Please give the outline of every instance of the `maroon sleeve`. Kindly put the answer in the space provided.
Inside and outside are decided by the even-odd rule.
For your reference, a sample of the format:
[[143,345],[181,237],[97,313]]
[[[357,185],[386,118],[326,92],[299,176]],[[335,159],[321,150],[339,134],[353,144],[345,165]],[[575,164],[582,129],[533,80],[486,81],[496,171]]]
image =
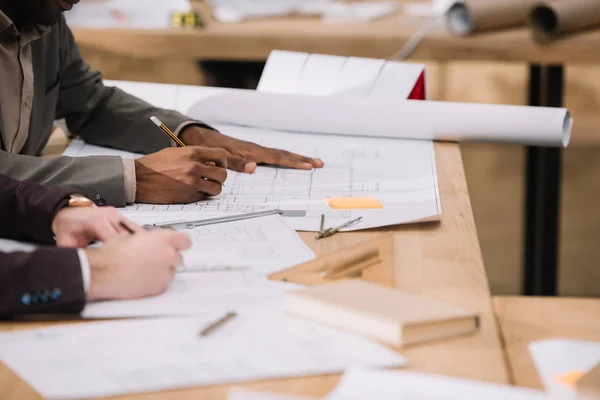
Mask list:
[[17,240],[30,241],[46,244],[54,244],[51,228],[52,221],[60,206],[65,205],[70,192],[59,188],[47,189],[31,181],[19,182],[0,174],[0,237]]
[[75,249],[43,247],[32,252],[0,253],[0,319],[9,319],[30,314],[81,313],[85,303],[85,296],[81,268],[78,255]]

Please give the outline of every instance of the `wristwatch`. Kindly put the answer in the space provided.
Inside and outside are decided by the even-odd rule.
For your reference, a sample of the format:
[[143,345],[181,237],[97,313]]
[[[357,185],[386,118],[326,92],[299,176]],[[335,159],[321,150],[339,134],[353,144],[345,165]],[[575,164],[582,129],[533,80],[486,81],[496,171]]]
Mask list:
[[67,205],[70,207],[95,207],[97,206],[95,202],[88,198],[80,194],[71,194],[69,197]]

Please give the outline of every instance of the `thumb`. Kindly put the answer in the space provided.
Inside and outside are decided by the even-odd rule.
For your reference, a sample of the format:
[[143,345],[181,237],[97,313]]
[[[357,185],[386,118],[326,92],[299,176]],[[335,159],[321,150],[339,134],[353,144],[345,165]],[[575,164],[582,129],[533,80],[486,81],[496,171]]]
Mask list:
[[256,162],[251,161],[241,157],[235,156],[229,156],[227,162],[228,160],[228,168],[238,172],[251,173],[255,172],[257,166]]

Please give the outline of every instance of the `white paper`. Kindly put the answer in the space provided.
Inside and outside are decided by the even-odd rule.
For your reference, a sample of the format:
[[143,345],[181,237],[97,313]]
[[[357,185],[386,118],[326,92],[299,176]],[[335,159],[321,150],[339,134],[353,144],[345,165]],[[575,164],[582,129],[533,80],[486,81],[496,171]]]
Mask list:
[[425,72],[424,64],[398,62],[379,59],[352,57],[345,57],[317,54],[301,53],[275,50],[270,53],[257,88],[258,92],[272,92],[294,94],[365,97],[383,99],[387,98],[396,99],[407,99],[421,74]]
[[263,217],[197,227],[193,229],[184,231],[192,239],[192,248],[183,253],[184,266],[182,271],[212,271],[222,269],[235,269],[250,270],[260,275],[266,276],[272,273],[312,260],[315,256],[311,249],[306,245],[293,229],[287,226],[279,215],[272,215]]
[[274,393],[262,392],[238,388],[234,388],[229,390],[228,395],[228,400],[318,400],[318,399],[310,397],[292,395],[280,393]]
[[[346,230],[356,230],[422,220],[438,220],[441,213],[433,147],[430,141],[401,141],[392,139],[348,137],[282,132],[222,125],[216,125],[218,129],[230,136],[323,159],[326,164],[325,168],[305,171],[266,167],[258,167],[254,174],[246,174],[229,171],[222,193],[207,200],[185,205],[167,205],[133,204],[123,210],[130,217],[135,210],[145,212],[154,211],[161,212],[159,219],[165,220],[165,213],[172,212],[175,220],[186,219],[185,215],[189,212],[189,218],[197,218],[204,215],[247,213],[279,208],[285,211],[284,220],[294,230],[319,231],[320,215],[325,213],[327,228],[360,216],[364,219]],[[375,196],[383,205],[384,209],[333,210],[324,202],[325,197],[354,197],[358,196]],[[102,155],[102,149],[86,146],[85,155]]]
[[529,350],[545,390],[555,398],[560,399],[577,399],[576,390],[566,386],[560,382],[558,378],[574,371],[588,372],[600,362],[600,342],[570,340],[564,339],[556,339],[552,340],[537,341],[529,344]]
[[189,0],[87,0],[75,5],[71,11],[64,13],[69,26],[90,29],[169,29],[171,25],[171,12],[188,12],[191,8]]
[[229,124],[295,132],[360,136],[434,140],[471,141],[491,141],[546,146],[567,146],[570,139],[572,121],[568,110],[563,108],[536,107],[410,100],[388,98],[384,100],[369,98],[268,93],[246,90],[236,90],[210,97],[199,102],[189,111],[189,115],[196,118],[201,117],[213,123]]
[[277,313],[246,314],[242,313],[205,337],[200,337],[199,332],[215,319],[216,313],[196,318],[172,318],[153,320],[90,323],[0,334],[0,359],[45,398],[56,399],[73,399],[102,397],[189,387],[340,372],[353,365],[369,367],[403,366],[407,363],[403,357],[373,341]]
[[362,400],[366,399],[389,400],[443,400],[483,399],[490,400],[549,400],[544,392],[531,389],[482,382],[431,374],[403,371],[390,371],[373,369],[351,368],[344,375],[336,388],[325,399],[330,400]]
[[398,9],[398,5],[393,1],[346,3],[342,3],[332,0],[263,0],[259,1],[253,0],[207,0],[212,7],[213,15],[217,21],[225,23],[237,23],[249,19],[275,17],[280,17],[292,14],[310,16],[317,15],[322,16],[324,22],[368,22],[392,13]]
[[125,318],[180,315],[190,315],[214,312],[224,312],[228,310],[254,311],[259,310],[282,310],[286,291],[294,289],[297,285],[266,280],[264,277],[252,270],[231,270],[229,271],[194,272],[178,272],[165,293],[152,297],[130,300],[118,300],[87,303],[82,313],[82,317],[90,319],[105,318]]
[[[285,222],[294,230],[319,231],[321,213],[325,214],[327,227],[333,226],[362,215],[363,221],[346,229],[355,230],[417,221],[439,219],[441,212],[433,146],[432,142],[374,138],[349,137],[272,131],[232,126],[216,125],[218,129],[227,135],[273,147],[322,158],[326,164],[325,168],[305,171],[266,167],[258,167],[254,174],[246,174],[229,171],[222,194],[206,200],[185,205],[166,205],[134,204],[123,209],[125,215],[132,217],[135,211],[147,212],[157,212],[156,221],[200,219],[206,214],[210,216],[254,212],[278,208],[288,212],[284,215]],[[323,200],[327,197],[354,197],[358,196],[375,196],[383,205],[384,209],[333,210]],[[69,155],[117,155],[117,151],[73,141],[65,153]],[[118,153],[125,157],[135,157],[135,155]],[[166,213],[174,213],[172,218],[167,218]]]

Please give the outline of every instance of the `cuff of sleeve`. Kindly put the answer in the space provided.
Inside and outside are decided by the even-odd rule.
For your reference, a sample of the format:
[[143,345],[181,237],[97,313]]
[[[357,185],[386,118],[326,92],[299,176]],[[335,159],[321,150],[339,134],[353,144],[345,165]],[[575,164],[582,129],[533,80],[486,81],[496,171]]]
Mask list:
[[134,203],[136,198],[136,192],[137,188],[136,184],[135,163],[133,159],[122,158],[123,163],[124,177],[125,182],[124,182],[126,201],[128,203]]
[[[188,120],[183,122],[177,126],[173,133],[178,137],[180,137],[181,132],[186,128],[189,126],[194,125],[198,126],[205,129],[209,129],[218,132],[216,129],[206,124],[202,123],[201,122],[192,120]],[[171,142],[171,147],[177,147],[177,145],[172,139]]]
[[84,249],[78,249],[77,251],[79,259],[81,269],[84,292],[86,295],[89,290],[91,283],[91,271],[89,261],[86,254]]

